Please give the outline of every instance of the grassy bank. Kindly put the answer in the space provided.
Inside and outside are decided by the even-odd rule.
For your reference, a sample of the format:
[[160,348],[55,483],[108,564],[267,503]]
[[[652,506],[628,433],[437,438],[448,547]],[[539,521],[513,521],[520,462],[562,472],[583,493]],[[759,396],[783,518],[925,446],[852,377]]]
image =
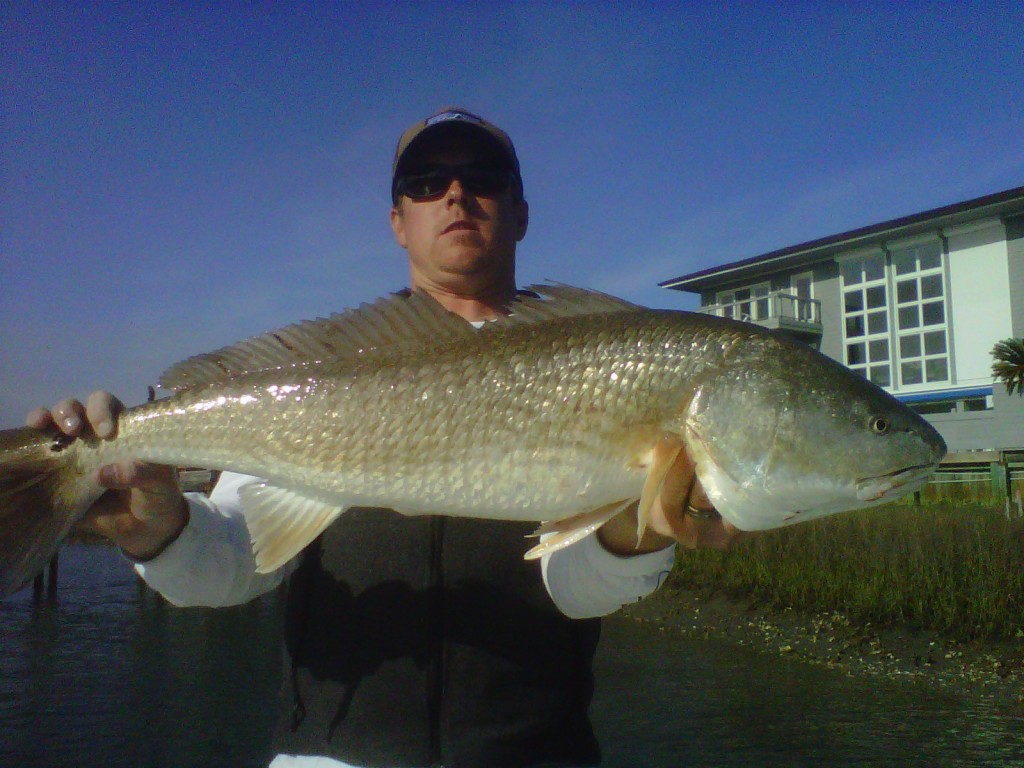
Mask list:
[[983,506],[926,505],[919,509],[901,503],[832,517],[750,537],[724,552],[706,550],[682,551],[678,558],[672,582],[711,593],[721,591],[733,597],[746,597],[765,605],[815,613],[839,611],[856,623],[935,630],[959,639],[1024,637],[1024,521],[1007,521],[1002,510]]

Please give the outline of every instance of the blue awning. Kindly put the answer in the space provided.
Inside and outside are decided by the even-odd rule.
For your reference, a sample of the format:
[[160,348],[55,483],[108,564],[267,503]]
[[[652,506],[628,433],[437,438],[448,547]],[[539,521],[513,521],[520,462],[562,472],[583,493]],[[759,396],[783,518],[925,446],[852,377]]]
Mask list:
[[896,398],[905,403],[929,402],[958,400],[966,398],[986,396],[993,394],[993,386],[974,387],[934,392],[899,394],[895,394]]

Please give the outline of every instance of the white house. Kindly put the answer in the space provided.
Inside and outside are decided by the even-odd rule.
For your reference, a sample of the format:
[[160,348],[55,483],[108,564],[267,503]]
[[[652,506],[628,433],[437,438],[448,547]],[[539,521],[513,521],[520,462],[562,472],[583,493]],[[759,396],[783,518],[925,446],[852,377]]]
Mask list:
[[747,320],[794,334],[883,387],[921,413],[939,429],[952,452],[1024,448],[1024,399],[993,382],[991,349],[997,340],[1024,336],[1024,186],[842,233],[660,282],[663,287],[700,294],[700,311]]

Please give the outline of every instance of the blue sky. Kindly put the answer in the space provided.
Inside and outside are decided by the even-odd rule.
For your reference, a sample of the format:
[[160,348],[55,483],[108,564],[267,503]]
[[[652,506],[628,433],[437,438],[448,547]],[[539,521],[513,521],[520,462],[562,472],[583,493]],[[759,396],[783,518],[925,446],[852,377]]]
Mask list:
[[648,305],[692,309],[695,298],[656,287],[660,280],[826,235],[1024,184],[1024,7],[1019,3],[466,3],[220,4],[7,2],[0,10],[0,113],[0,426],[17,426],[29,408],[104,387],[138,403],[163,369],[179,359],[285,324],[357,304],[406,284],[405,260],[387,225],[389,171],[394,142],[406,125],[452,103],[480,112],[509,131],[518,146],[531,213],[530,230],[518,253],[521,283],[551,279],[606,290]]

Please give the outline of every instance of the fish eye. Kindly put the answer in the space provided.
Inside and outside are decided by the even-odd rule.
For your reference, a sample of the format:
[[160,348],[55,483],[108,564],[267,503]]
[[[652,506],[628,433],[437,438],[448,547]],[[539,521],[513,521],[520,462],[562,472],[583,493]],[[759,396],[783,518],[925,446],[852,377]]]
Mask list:
[[869,427],[873,433],[880,435],[887,433],[889,429],[889,422],[883,417],[872,417],[869,421]]

